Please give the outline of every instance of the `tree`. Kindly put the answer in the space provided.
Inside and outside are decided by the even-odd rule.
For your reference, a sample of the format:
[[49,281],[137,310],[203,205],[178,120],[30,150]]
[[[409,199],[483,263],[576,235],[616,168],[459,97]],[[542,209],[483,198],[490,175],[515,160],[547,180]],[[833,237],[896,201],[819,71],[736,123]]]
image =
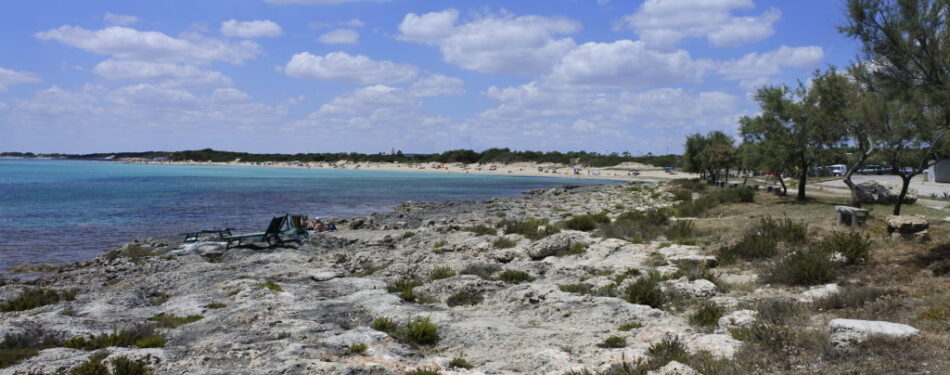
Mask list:
[[[786,86],[770,86],[759,88],[754,99],[759,103],[762,113],[755,117],[743,117],[740,121],[742,135],[746,142],[756,142],[766,144],[765,149],[781,160],[771,162],[776,166],[780,166],[783,171],[793,169],[798,178],[798,188],[797,201],[806,201],[806,187],[808,173],[823,157],[829,147],[839,142],[842,137],[839,126],[836,122],[821,113],[821,97],[818,92],[809,89],[800,82],[799,87],[792,91]],[[821,77],[816,72],[816,79]]]
[[728,178],[729,170],[736,165],[736,154],[734,146],[734,138],[720,131],[712,131],[706,135],[696,134],[688,136],[686,141],[684,155],[684,168],[687,172],[700,173],[701,177],[713,181],[720,181]]

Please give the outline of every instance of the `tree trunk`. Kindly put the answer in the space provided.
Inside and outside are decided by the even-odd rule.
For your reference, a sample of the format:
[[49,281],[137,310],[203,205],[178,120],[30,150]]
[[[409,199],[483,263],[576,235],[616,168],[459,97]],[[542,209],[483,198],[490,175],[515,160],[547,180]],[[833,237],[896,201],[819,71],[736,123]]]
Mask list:
[[803,167],[800,173],[799,180],[798,192],[796,200],[803,203],[806,199],[806,195],[805,191],[807,179],[807,166],[803,166]]
[[899,216],[903,202],[907,194],[909,188],[909,184],[914,175],[905,176],[901,174],[902,181],[902,185],[900,193],[899,193],[897,201],[894,206],[893,215]]
[[779,173],[778,178],[779,182],[782,188],[782,196],[787,196],[787,187],[785,183],[784,184],[784,179]]
[[856,190],[856,186],[851,179],[853,171],[849,170],[844,177],[843,181],[849,189],[851,193],[852,202],[852,206],[860,208],[862,203],[858,195]]

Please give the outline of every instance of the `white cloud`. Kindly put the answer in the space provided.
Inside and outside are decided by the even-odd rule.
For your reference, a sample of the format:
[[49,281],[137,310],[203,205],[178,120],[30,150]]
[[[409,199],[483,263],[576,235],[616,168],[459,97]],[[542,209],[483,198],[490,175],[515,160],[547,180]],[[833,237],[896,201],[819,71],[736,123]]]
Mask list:
[[324,56],[313,55],[307,52],[303,52],[294,55],[283,69],[287,75],[298,78],[340,81],[366,84],[381,83],[394,83],[410,81],[417,76],[419,70],[415,66],[406,64],[399,64],[389,61],[376,61],[362,55],[350,55],[344,52],[332,52]]
[[576,46],[571,38],[556,38],[556,36],[574,33],[582,27],[575,21],[561,17],[524,16],[516,17],[507,13],[479,17],[467,23],[458,24],[459,13],[454,8],[420,15],[412,13],[406,15],[399,27],[400,32],[399,39],[438,46],[445,61],[466,69],[488,73],[544,74],[564,55]]
[[783,67],[800,68],[809,68],[818,65],[824,57],[823,49],[817,46],[797,47],[789,47],[784,45],[775,50],[763,53],[749,53],[739,59],[721,63],[717,72],[727,79],[740,81],[741,86],[748,89],[767,83],[770,77],[780,74]]
[[338,4],[356,2],[386,2],[390,0],[265,0],[269,3],[280,5],[286,5],[290,4],[301,5],[319,5]]
[[5,69],[0,66],[0,92],[5,91],[8,86],[24,83],[38,82],[40,79],[33,74],[26,72],[21,72]]
[[611,43],[586,43],[577,47],[562,58],[554,68],[548,79],[561,83],[604,87],[645,88],[685,82],[697,82],[701,80],[707,63],[694,61],[686,51],[682,50],[667,52],[649,50],[642,41],[619,40]]
[[115,26],[126,26],[134,24],[139,21],[138,17],[130,15],[126,15],[110,13],[106,13],[104,16],[104,20],[108,25]]
[[464,93],[464,83],[459,79],[439,74],[433,74],[417,80],[410,85],[407,91],[413,95],[419,97],[425,97],[451,95],[456,95]]
[[180,62],[196,64],[206,64],[216,60],[239,64],[258,55],[262,51],[256,43],[245,40],[234,43],[227,41],[207,38],[194,34],[187,34],[180,38],[174,38],[160,32],[139,30],[123,27],[111,27],[96,31],[65,25],[58,28],[36,33],[35,37],[42,40],[52,40],[91,52],[111,56],[118,59],[163,62]]
[[355,44],[359,42],[359,34],[357,31],[349,29],[335,29],[319,36],[318,41],[325,44]]
[[159,63],[139,61],[106,60],[95,66],[93,70],[96,74],[109,80],[119,81],[156,82],[163,86],[174,87],[215,87],[230,86],[232,83],[231,79],[218,72],[205,70],[192,65],[185,65],[169,63]]
[[360,28],[364,26],[365,26],[365,22],[357,18],[355,18],[341,23],[342,25],[356,28]]
[[716,46],[736,46],[764,39],[774,34],[773,24],[781,18],[781,12],[773,7],[757,16],[739,17],[733,15],[734,10],[755,8],[754,0],[647,0],[632,14],[625,17],[626,24],[637,32],[643,41],[653,47],[671,47],[679,43],[682,39],[690,37],[703,37]]
[[268,20],[239,21],[232,19],[221,23],[220,30],[221,34],[230,37],[248,38],[265,37],[276,37],[282,34],[282,28],[275,22]]

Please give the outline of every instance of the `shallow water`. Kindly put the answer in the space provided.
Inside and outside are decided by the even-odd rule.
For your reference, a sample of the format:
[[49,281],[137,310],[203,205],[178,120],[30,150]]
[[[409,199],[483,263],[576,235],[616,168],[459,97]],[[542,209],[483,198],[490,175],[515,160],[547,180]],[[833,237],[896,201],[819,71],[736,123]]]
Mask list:
[[206,228],[232,227],[242,231],[264,230],[271,217],[291,212],[324,217],[353,217],[389,209],[406,201],[443,201],[480,200],[498,196],[513,196],[530,189],[572,184],[610,183],[596,180],[539,177],[498,176],[434,173],[255,167],[152,165],[103,162],[32,160],[0,160],[0,271],[14,264],[33,263],[60,263],[93,257],[133,238],[149,236],[175,236],[179,233]]

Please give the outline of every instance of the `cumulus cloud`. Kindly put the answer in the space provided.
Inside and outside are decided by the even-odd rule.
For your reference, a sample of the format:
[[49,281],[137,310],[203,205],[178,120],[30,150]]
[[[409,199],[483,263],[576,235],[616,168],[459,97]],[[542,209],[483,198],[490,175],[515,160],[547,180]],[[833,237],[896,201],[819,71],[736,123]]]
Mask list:
[[201,69],[193,65],[136,61],[107,60],[100,63],[93,68],[93,72],[107,80],[118,81],[153,82],[163,86],[174,87],[216,87],[229,86],[233,83],[230,78],[218,72]]
[[239,21],[232,19],[221,23],[220,30],[221,34],[230,37],[248,38],[265,37],[276,37],[282,34],[282,28],[275,22],[268,20]]
[[26,72],[21,72],[5,69],[0,66],[0,93],[6,90],[8,86],[24,83],[38,82],[40,79],[33,74]]
[[180,62],[198,64],[205,64],[215,61],[223,61],[237,65],[255,57],[262,51],[258,44],[245,40],[236,43],[189,34],[181,38],[174,38],[160,32],[139,30],[123,27],[111,27],[99,30],[89,30],[73,26],[66,25],[58,28],[36,33],[35,37],[41,40],[51,40],[98,54],[109,55],[118,59],[164,62]]
[[419,70],[415,66],[406,64],[399,64],[389,61],[376,61],[362,55],[350,55],[344,52],[332,52],[324,56],[313,55],[307,52],[303,52],[294,55],[283,69],[286,74],[293,77],[307,79],[340,81],[366,84],[381,83],[394,83],[410,81],[417,76]]
[[438,46],[445,61],[466,69],[488,73],[544,74],[563,56],[576,46],[571,38],[557,38],[557,36],[574,33],[582,27],[575,21],[562,17],[522,16],[518,17],[505,13],[478,17],[466,23],[459,23],[459,12],[453,9],[419,15],[412,13],[406,15],[399,26],[399,39]]
[[110,13],[106,13],[104,16],[104,20],[108,25],[117,26],[126,26],[134,24],[139,21],[138,17],[130,15],[126,15]]
[[817,46],[795,47],[789,47],[784,45],[775,50],[763,53],[750,53],[738,59],[721,63],[717,72],[727,79],[739,81],[741,86],[748,89],[767,83],[770,78],[781,73],[783,67],[800,68],[809,68],[818,65],[824,57],[824,52],[822,48]]
[[319,36],[318,41],[325,44],[355,44],[359,42],[359,34],[357,31],[349,29],[335,29]]
[[688,52],[681,50],[669,52],[649,50],[642,41],[619,40],[611,43],[585,43],[572,50],[557,63],[548,79],[561,83],[605,87],[638,88],[655,87],[669,84],[700,81],[708,63],[694,61]]
[[364,26],[365,26],[365,22],[357,18],[354,18],[347,21],[340,23],[343,25],[356,28],[360,28]]
[[655,47],[673,47],[683,39],[690,37],[699,37],[706,38],[710,44],[717,46],[736,46],[764,39],[774,34],[773,24],[781,18],[781,12],[773,7],[758,15],[742,17],[733,15],[734,10],[755,8],[754,0],[648,0],[640,5],[636,12],[624,18],[625,22],[649,45]]

